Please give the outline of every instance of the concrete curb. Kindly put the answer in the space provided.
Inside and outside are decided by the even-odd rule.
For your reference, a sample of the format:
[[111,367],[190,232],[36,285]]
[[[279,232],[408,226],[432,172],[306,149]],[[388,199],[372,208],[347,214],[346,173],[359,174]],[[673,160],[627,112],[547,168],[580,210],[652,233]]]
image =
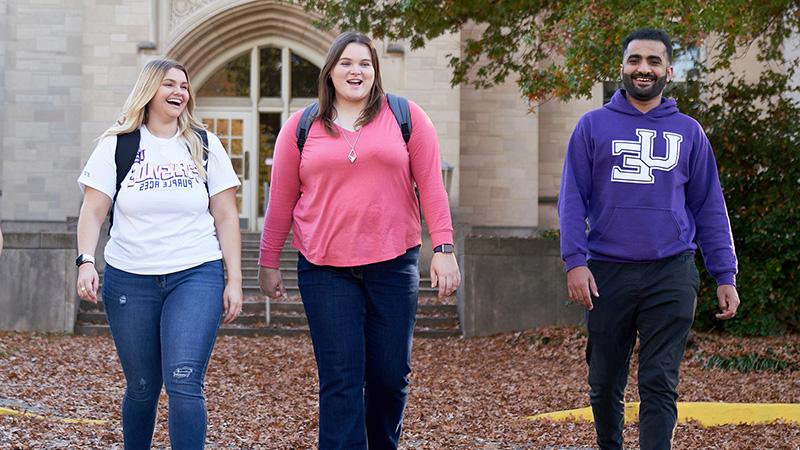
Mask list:
[[10,408],[0,407],[0,415],[6,415],[21,416],[32,417],[40,419],[55,419],[67,423],[97,425],[101,425],[109,422],[105,420],[87,419],[61,418],[50,416],[45,416],[24,411],[18,411]]
[[[678,423],[684,423],[690,421],[695,421],[705,427],[711,427],[725,425],[746,424],[750,425],[771,423],[777,421],[800,424],[800,404],[735,403],[711,402],[678,402]],[[593,422],[593,415],[590,407],[541,414],[526,417],[530,420],[579,421]],[[638,421],[639,406],[638,402],[625,403],[625,423],[634,423]]]

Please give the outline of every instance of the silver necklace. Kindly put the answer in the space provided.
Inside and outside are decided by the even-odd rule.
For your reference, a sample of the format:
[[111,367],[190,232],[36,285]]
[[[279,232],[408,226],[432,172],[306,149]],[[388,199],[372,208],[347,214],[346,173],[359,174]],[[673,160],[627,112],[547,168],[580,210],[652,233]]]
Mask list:
[[360,137],[363,130],[363,127],[360,128],[354,142],[350,142],[345,133],[347,130],[343,127],[337,121],[337,124],[341,129],[340,133],[346,142],[350,149],[347,155],[347,159],[353,164],[358,156],[356,150],[355,152],[355,147]]

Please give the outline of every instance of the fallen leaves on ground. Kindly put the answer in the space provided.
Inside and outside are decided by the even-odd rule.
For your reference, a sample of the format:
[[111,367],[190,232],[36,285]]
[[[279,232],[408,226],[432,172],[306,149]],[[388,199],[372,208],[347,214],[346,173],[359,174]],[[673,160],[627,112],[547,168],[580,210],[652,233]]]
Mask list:
[[[588,406],[585,357],[585,334],[574,328],[549,328],[483,338],[415,339],[411,395],[405,415],[402,449],[526,449],[594,447],[593,424],[529,421],[525,417],[540,413]],[[125,386],[111,338],[7,333],[0,335],[0,398],[26,405],[46,417],[0,416],[0,447],[18,449],[63,448],[122,449],[119,404]],[[205,381],[209,421],[207,449],[299,449],[315,447],[317,428],[317,377],[310,340],[306,337],[264,337],[250,338],[226,336],[218,339]],[[800,404],[800,336],[744,339],[699,333],[692,337],[682,369],[680,391],[682,401],[773,402]],[[800,449],[800,426],[794,424],[744,425],[705,428],[693,423],[678,425],[674,449]],[[705,368],[707,355],[735,356],[749,353],[785,360],[793,368],[777,373],[762,371],[744,373]],[[153,448],[168,448],[167,397],[162,393]],[[625,426],[626,447],[637,448],[638,431],[635,424]],[[65,423],[58,418],[107,419],[103,425]],[[638,401],[634,368],[626,394],[626,401]]]

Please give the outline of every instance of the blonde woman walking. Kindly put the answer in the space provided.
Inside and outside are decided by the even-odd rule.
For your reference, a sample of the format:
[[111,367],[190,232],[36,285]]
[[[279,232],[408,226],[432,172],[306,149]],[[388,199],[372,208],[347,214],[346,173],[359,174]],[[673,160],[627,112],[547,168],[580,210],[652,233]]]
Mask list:
[[[93,258],[102,222],[111,208],[110,239],[104,250],[106,264],[102,297],[115,345],[127,381],[122,405],[123,436],[126,449],[150,449],[162,383],[169,397],[169,433],[172,449],[202,449],[208,423],[202,384],[220,322],[232,322],[241,311],[241,243],[235,193],[240,183],[218,138],[205,130],[193,115],[194,97],[186,70],[174,61],[162,59],[149,62],[142,71],[125,104],[121,118],[103,134],[77,182],[85,194],[78,222],[77,294],[84,300],[96,303],[99,281]],[[223,274],[223,260],[228,272],[227,282]]]

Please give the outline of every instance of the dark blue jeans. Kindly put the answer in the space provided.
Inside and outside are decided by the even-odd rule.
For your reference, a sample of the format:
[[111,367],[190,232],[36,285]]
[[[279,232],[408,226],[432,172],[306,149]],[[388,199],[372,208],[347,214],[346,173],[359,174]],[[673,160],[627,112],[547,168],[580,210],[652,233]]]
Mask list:
[[223,265],[221,259],[178,272],[165,275],[137,275],[106,266],[102,296],[117,351],[126,378],[126,389],[122,404],[122,421],[125,450],[150,449],[160,392],[163,383],[169,398],[169,428],[170,442],[173,449],[202,449],[205,441],[207,418],[203,388],[204,378],[223,311],[222,297],[224,286]]
[[405,254],[388,261],[346,268],[314,265],[300,255],[298,263],[298,281],[311,333],[320,382],[319,449],[396,449],[401,432],[402,417],[408,394],[412,341],[419,290],[418,246],[408,250]]
[[590,261],[588,265],[596,280],[600,296],[593,298],[594,309],[587,312],[588,343],[586,356],[589,368],[590,399],[594,417],[598,445],[603,450],[619,450],[623,449],[624,392],[628,377],[631,354],[638,334],[640,342],[638,377],[640,400],[640,450],[670,450],[677,417],[677,388],[679,380],[679,369],[688,335],[693,321],[699,282],[699,277],[693,254],[684,254],[649,263],[626,264]]

